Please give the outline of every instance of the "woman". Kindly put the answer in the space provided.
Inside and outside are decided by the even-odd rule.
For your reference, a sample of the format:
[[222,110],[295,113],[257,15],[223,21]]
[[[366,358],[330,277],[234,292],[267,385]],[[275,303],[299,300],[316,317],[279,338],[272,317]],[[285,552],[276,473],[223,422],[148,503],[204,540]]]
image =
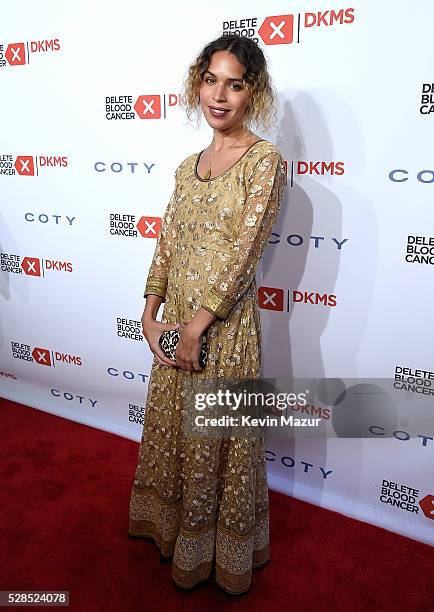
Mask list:
[[[179,587],[188,589],[214,575],[217,584],[229,593],[239,594],[247,591],[251,585],[252,569],[263,566],[270,559],[268,486],[265,466],[263,434],[255,440],[237,437],[185,439],[182,434],[182,384],[189,377],[208,379],[258,379],[261,371],[261,332],[255,272],[278,213],[286,179],[282,156],[274,144],[257,136],[247,127],[253,120],[267,129],[275,97],[263,53],[256,43],[245,37],[223,36],[206,45],[189,69],[185,85],[187,116],[193,111],[202,112],[213,131],[212,143],[201,152],[188,156],[175,171],[176,185],[164,215],[145,289],[146,305],[142,317],[143,333],[154,356],[149,384],[144,426],[130,504],[129,534],[133,537],[152,537],[160,549],[162,560],[172,560],[172,578]],[[157,342],[163,330],[179,328],[181,333],[174,362],[167,358]],[[206,335],[209,352],[205,367],[200,369],[199,358],[202,335]],[[165,302],[161,323],[155,320],[161,302]]]

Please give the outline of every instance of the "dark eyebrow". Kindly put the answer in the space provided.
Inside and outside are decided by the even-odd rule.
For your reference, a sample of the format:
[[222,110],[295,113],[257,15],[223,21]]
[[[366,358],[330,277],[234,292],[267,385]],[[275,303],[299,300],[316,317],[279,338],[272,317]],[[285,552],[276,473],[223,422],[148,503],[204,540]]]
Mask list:
[[[243,82],[243,79],[241,78],[228,78],[227,81],[238,81]],[[208,73],[214,77],[216,76],[211,71],[207,70],[206,69],[205,74]]]

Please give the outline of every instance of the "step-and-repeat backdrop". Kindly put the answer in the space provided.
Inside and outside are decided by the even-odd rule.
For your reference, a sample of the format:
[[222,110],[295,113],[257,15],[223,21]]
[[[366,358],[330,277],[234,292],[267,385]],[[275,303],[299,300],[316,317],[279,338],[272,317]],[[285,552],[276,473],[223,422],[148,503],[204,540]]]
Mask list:
[[161,218],[174,187],[174,170],[184,158],[207,147],[213,135],[206,122],[187,121],[181,89],[188,66],[206,43],[223,33],[236,32],[253,38],[265,53],[278,95],[277,125],[268,133],[258,133],[278,145],[287,163],[288,183],[281,211],[256,276],[263,332],[264,376],[290,380],[306,377],[317,381],[306,405],[292,404],[285,413],[301,419],[321,418],[321,433],[294,421],[285,437],[267,429],[267,461],[270,488],[428,543],[434,543],[434,431],[433,420],[434,354],[433,348],[434,180],[433,135],[434,109],[434,7],[431,2],[357,0],[349,4],[310,1],[187,3],[150,4],[136,0],[62,3],[42,1],[6,5],[0,24],[0,113],[1,257],[0,382],[3,397],[138,441],[141,435],[152,356],[142,336],[140,320],[144,305],[143,290]]

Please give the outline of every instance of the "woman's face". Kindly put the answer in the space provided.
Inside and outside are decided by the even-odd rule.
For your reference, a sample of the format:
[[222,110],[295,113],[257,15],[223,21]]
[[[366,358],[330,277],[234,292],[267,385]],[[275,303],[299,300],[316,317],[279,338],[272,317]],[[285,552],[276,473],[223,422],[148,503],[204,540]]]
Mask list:
[[[249,93],[243,81],[244,66],[238,60],[235,55],[227,51],[215,51],[212,56],[208,69],[205,73],[199,92],[201,109],[208,123],[212,128],[224,131],[231,127],[242,126],[249,100]],[[225,111],[213,113],[212,107]]]

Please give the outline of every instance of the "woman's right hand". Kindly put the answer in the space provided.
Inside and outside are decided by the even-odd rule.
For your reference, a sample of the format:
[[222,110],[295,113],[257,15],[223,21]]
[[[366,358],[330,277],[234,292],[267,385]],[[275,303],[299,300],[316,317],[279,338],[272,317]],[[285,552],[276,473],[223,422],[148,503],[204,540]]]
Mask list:
[[161,365],[176,366],[176,361],[168,359],[159,345],[159,339],[163,331],[177,329],[179,328],[180,324],[164,324],[150,318],[143,316],[141,321],[142,325],[143,334],[148,343],[150,349],[153,353],[157,361]]

